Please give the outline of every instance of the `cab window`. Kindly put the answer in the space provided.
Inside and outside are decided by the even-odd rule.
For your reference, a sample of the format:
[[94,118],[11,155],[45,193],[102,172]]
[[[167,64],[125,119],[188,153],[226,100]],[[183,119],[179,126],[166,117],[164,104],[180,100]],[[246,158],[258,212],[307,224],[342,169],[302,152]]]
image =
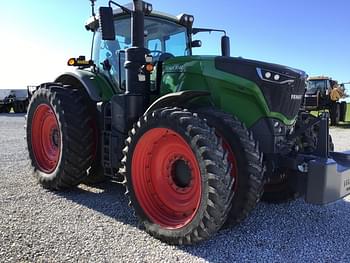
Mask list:
[[162,53],[168,53],[174,56],[186,56],[190,54],[190,51],[188,41],[187,29],[179,24],[166,20],[158,18],[148,17],[145,21],[145,45],[151,52],[151,53],[156,61]]
[[[124,17],[115,21],[116,40],[110,41],[101,40],[101,33],[99,29],[95,34],[94,47],[93,54],[93,58],[99,70],[113,82],[119,89],[121,91],[125,90],[125,71],[124,67],[125,59],[125,50],[131,46],[131,21],[130,17]],[[173,56],[185,56],[190,55],[190,51],[188,41],[187,28],[174,22],[159,18],[151,17],[145,17],[145,47],[150,50],[154,62],[158,61],[161,55],[166,53]]]
[[101,39],[101,32],[99,29],[96,33],[94,44],[93,58],[100,72],[101,72],[109,78],[111,82],[117,86],[121,91],[125,90],[125,71],[123,67],[125,62],[125,50],[131,46],[131,34],[130,30],[131,22],[129,17],[121,19],[115,21],[116,33],[116,40],[110,41]]

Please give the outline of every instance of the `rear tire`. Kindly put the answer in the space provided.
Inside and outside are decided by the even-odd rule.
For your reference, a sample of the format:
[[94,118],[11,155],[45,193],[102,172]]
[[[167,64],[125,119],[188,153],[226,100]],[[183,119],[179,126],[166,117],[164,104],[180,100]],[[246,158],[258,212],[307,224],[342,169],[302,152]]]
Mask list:
[[94,162],[88,171],[87,170],[87,175],[82,182],[83,184],[90,185],[95,185],[100,184],[108,180],[104,173],[103,169],[99,164],[95,163]]
[[157,110],[141,117],[129,134],[124,151],[123,166],[121,172],[125,177],[126,194],[128,195],[141,224],[149,234],[165,242],[178,245],[195,243],[206,239],[218,231],[225,222],[230,206],[233,181],[229,173],[227,158],[213,129],[210,129],[202,119],[188,111],[175,108]]
[[14,112],[17,113],[25,113],[25,103],[21,101],[16,101],[14,104]]
[[343,101],[343,102],[340,103],[340,120],[341,122],[345,122],[346,120],[347,107],[347,103]]
[[89,103],[89,111],[91,115],[91,120],[90,127],[92,128],[93,132],[94,141],[93,150],[93,161],[91,166],[88,170],[87,173],[87,177],[81,182],[87,185],[94,185],[102,183],[106,181],[107,181],[107,177],[105,176],[103,166],[102,167],[101,152],[102,149],[101,144],[101,137],[102,139],[101,132],[99,121],[100,117],[95,105],[93,103]]
[[4,105],[2,109],[2,112],[5,113],[10,113],[11,109],[11,106],[7,105]]
[[93,139],[92,130],[89,126],[91,119],[86,103],[87,98],[83,90],[67,88],[57,84],[43,87],[36,92],[32,98],[28,109],[26,130],[27,144],[31,164],[36,178],[43,187],[56,190],[68,188],[78,185],[86,175],[86,171],[91,165],[93,154]]
[[223,147],[228,153],[228,158],[231,164],[231,175],[235,180],[233,191],[232,206],[227,219],[226,225],[235,225],[243,221],[256,206],[260,199],[262,194],[264,185],[263,172],[262,155],[259,150],[258,144],[254,139],[252,133],[248,131],[244,124],[234,117],[218,110],[211,108],[197,110],[202,117],[207,119],[208,125],[215,128],[217,133],[222,139],[223,143]]

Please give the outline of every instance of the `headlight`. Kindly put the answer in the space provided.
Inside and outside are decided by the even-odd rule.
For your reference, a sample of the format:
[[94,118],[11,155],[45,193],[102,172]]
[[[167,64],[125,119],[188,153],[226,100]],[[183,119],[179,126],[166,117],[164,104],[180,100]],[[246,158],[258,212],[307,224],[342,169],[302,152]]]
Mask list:
[[144,2],[143,3],[143,8],[147,16],[148,15],[153,11],[153,6],[151,4]]
[[194,17],[192,15],[182,14],[176,17],[179,19],[180,24],[181,24],[187,27],[192,27],[192,26],[194,22]]
[[279,84],[290,84],[294,83],[295,79],[295,77],[290,76],[280,73],[265,69],[260,68],[256,68],[258,76],[263,80],[265,81],[274,83]]

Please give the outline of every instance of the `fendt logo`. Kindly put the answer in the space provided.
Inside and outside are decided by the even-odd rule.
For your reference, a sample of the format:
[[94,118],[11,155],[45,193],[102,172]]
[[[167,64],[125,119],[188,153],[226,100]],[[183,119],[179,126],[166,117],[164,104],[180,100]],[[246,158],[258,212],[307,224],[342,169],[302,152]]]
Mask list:
[[303,95],[291,94],[291,99],[294,100],[301,100],[303,97]]

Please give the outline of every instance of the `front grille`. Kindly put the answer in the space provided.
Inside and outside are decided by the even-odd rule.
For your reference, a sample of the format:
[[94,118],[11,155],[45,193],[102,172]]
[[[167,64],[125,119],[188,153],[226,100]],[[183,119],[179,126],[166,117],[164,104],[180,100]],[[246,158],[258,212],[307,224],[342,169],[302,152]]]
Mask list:
[[305,91],[305,87],[304,80],[301,78],[296,80],[294,83],[290,85],[286,84],[280,85],[272,83],[262,83],[265,84],[261,86],[262,91],[267,102],[269,107],[270,111],[274,112],[278,112],[282,114],[289,119],[292,119],[296,117],[298,113],[303,102],[302,98]]
[[[300,71],[294,70],[284,66],[239,58],[216,57],[215,64],[216,69],[253,81],[259,86],[264,96],[270,111],[280,113],[288,119],[294,119],[298,113],[302,104],[306,86],[306,74]],[[292,79],[295,79],[294,83],[289,83],[281,84],[269,82],[260,78],[257,73],[257,68],[261,68],[273,72],[279,72],[284,75],[288,76]]]
[[304,99],[304,106],[307,108],[317,108],[318,106],[318,97],[316,96],[306,96]]

